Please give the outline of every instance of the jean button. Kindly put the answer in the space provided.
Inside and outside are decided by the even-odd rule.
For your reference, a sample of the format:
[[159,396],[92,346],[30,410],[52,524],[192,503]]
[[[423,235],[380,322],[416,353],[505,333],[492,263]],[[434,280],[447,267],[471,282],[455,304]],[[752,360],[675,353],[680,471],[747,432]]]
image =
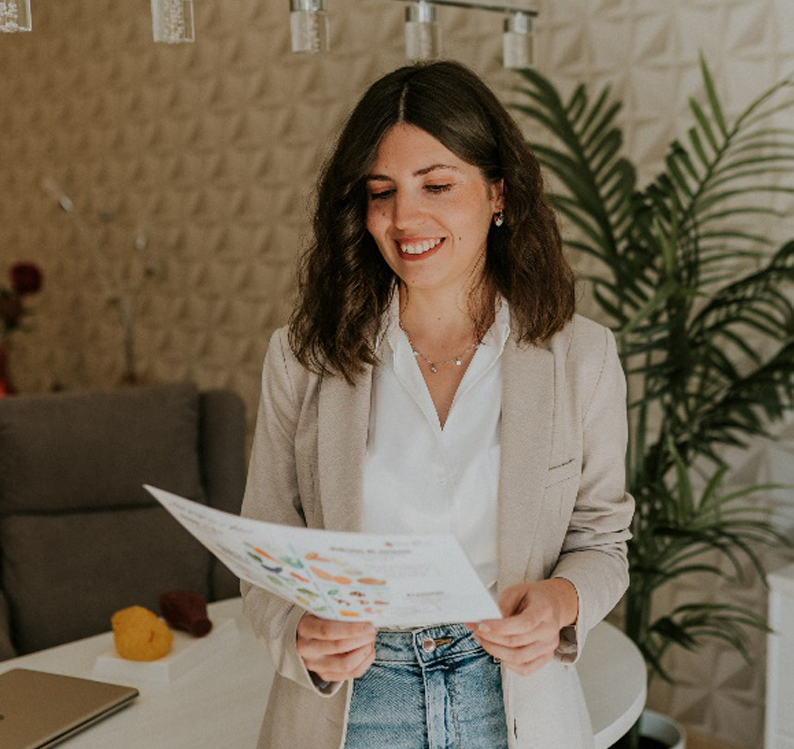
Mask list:
[[436,644],[433,638],[427,637],[422,641],[422,647],[425,652],[429,654],[435,651],[436,647]]

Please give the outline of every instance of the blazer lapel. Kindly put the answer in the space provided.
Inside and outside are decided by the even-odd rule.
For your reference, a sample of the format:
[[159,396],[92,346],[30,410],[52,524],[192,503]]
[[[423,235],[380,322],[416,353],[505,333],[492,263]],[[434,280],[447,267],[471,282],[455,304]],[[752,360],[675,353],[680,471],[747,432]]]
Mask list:
[[363,470],[369,426],[370,398],[372,379],[372,366],[367,366],[366,371],[359,376],[354,386],[350,386],[341,376],[323,377],[320,387],[318,401],[318,457],[319,493],[323,514],[324,528],[334,531],[359,531],[361,526],[363,495]]
[[498,558],[499,566],[498,589],[500,593],[508,586],[523,581],[538,529],[544,486],[551,454],[554,394],[554,357],[551,351],[537,346],[518,346],[512,335],[506,343],[503,355],[503,377],[500,476],[498,519],[499,538]]

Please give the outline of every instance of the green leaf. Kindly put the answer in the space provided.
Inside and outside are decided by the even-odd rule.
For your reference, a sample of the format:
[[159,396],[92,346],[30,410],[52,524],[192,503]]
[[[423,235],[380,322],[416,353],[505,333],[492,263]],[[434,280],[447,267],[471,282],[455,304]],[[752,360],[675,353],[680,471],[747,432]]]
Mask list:
[[733,218],[740,215],[747,215],[768,216],[776,218],[783,218],[788,215],[782,211],[767,206],[741,206],[697,217],[701,227],[713,222],[718,222],[728,218]]
[[586,118],[580,127],[579,132],[583,142],[593,124],[599,116],[603,108],[608,100],[611,89],[610,86],[606,86],[602,91]]
[[697,101],[693,97],[689,101],[691,109],[697,120],[701,130],[715,153],[719,152],[720,148],[708,119]]
[[696,128],[692,127],[688,132],[690,140],[695,151],[702,164],[706,169],[710,169],[712,163],[704,148],[701,138]]
[[591,162],[594,161],[599,152],[603,147],[603,141],[608,138],[612,137],[616,134],[620,137],[620,132],[615,129],[609,129],[618,113],[622,107],[618,102],[609,107],[600,120],[596,121],[593,127],[586,134],[582,132],[582,142],[584,150]]
[[577,121],[586,107],[587,103],[586,89],[584,84],[579,84],[576,88],[573,94],[566,110],[571,121]]
[[623,337],[630,335],[643,322],[656,311],[661,308],[675,291],[675,285],[671,282],[667,282],[660,288],[656,294],[637,310],[636,314],[623,325],[618,334]]
[[738,131],[743,128],[750,127],[764,117],[758,117],[758,109],[782,90],[791,86],[791,79],[783,79],[773,86],[763,92],[740,114],[735,123],[734,130]]
[[726,201],[738,198],[745,198],[755,193],[769,193],[794,194],[794,188],[784,186],[770,185],[756,185],[741,189],[725,190],[697,201],[697,212],[704,212],[716,205]]
[[794,108],[794,100],[790,100],[781,104],[766,110],[761,111],[756,113],[751,117],[746,120],[746,125],[751,126],[756,124],[773,116]]
[[723,136],[728,138],[728,131],[723,112],[715,88],[712,76],[702,52],[699,54],[702,74],[713,116]]

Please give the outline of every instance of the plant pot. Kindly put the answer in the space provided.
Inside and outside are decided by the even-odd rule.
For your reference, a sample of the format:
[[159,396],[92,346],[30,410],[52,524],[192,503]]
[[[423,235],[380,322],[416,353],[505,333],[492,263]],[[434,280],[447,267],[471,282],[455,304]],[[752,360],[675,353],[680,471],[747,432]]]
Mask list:
[[685,749],[686,743],[686,732],[682,725],[670,717],[650,710],[644,710],[640,719],[641,749]]

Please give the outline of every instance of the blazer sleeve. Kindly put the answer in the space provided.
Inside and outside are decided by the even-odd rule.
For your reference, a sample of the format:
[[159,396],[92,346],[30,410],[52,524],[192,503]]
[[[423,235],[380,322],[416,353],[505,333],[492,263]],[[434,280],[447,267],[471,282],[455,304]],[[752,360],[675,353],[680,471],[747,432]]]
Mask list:
[[[295,441],[300,405],[290,374],[290,365],[296,366],[289,350],[284,328],[273,333],[265,358],[262,379],[262,390],[241,516],[283,525],[306,526],[299,496],[295,452]],[[265,646],[278,673],[323,696],[332,696],[341,687],[342,681],[320,690],[296,650],[297,626],[305,610],[243,580],[241,586],[244,613],[257,637]]]
[[579,612],[576,624],[563,629],[557,655],[563,662],[574,663],[580,656],[588,631],[605,617],[618,602],[628,586],[627,540],[631,537],[630,526],[634,510],[634,500],[625,490],[626,469],[625,464],[628,433],[625,379],[612,332],[603,327],[604,341],[602,362],[596,384],[582,415],[582,473],[571,519],[559,558],[550,576],[565,578],[575,586],[579,602]]

